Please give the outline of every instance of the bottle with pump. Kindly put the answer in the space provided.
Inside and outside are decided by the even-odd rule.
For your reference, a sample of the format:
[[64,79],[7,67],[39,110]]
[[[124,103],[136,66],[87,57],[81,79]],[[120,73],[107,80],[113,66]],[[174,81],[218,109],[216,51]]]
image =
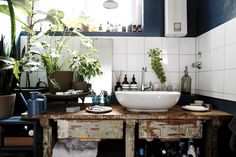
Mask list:
[[137,87],[137,83],[135,79],[135,75],[133,75],[132,80],[130,84],[130,89],[133,90],[137,90],[138,86]]
[[124,81],[122,83],[122,90],[126,91],[129,90],[129,82],[127,80],[127,74],[125,74]]
[[182,75],[181,82],[181,92],[182,94],[186,94],[190,95],[191,93],[191,78],[188,74],[188,68],[186,65],[185,68],[184,73],[185,73],[183,77]]

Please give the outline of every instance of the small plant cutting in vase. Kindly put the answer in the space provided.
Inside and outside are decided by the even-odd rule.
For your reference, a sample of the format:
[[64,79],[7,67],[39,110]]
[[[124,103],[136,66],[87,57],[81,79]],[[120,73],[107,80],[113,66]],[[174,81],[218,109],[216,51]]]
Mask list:
[[151,67],[154,71],[160,81],[161,85],[162,84],[166,83],[166,78],[164,70],[161,62],[162,60],[161,56],[160,58],[161,52],[162,51],[158,48],[153,48],[148,50],[150,51],[148,52],[149,56],[151,59]]

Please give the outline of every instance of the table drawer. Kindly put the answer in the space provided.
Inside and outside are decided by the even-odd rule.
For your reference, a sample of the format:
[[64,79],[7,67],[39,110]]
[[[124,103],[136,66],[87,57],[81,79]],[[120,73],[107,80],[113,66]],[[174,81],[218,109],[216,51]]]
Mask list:
[[58,138],[70,138],[89,139],[95,139],[93,140],[100,139],[122,139],[123,137],[123,121],[121,120],[59,120],[57,121],[58,129]]
[[202,136],[202,122],[198,120],[140,120],[139,123],[139,138],[142,139],[153,139],[157,138],[161,139],[165,139],[188,138],[201,138]]

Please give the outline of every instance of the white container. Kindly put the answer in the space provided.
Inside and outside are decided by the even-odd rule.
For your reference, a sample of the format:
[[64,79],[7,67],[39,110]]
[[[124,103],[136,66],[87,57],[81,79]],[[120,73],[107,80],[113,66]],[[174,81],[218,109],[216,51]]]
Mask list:
[[200,106],[203,105],[204,101],[200,100],[195,100],[194,102],[195,104]]
[[191,143],[188,149],[188,152],[187,153],[189,157],[191,154],[192,157],[196,157],[196,153],[194,149],[194,147]]
[[185,0],[165,0],[165,36],[170,37],[182,37],[187,35],[187,1]]

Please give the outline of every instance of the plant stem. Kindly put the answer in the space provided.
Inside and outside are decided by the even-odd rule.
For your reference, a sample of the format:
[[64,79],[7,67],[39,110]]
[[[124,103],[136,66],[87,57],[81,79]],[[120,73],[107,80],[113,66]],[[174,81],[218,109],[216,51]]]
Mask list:
[[11,27],[11,49],[15,41],[16,31],[16,23],[15,14],[12,2],[11,0],[7,0],[9,11],[10,15]]
[[[33,30],[33,24],[34,8],[34,0],[32,0],[31,3],[31,8],[32,12],[31,13],[28,17],[28,28],[32,30]],[[28,53],[30,49],[30,41],[32,37],[32,34],[31,33],[27,33],[27,41],[26,52],[28,52],[24,54],[30,55]],[[30,87],[30,75],[28,71],[26,73],[26,87]]]

